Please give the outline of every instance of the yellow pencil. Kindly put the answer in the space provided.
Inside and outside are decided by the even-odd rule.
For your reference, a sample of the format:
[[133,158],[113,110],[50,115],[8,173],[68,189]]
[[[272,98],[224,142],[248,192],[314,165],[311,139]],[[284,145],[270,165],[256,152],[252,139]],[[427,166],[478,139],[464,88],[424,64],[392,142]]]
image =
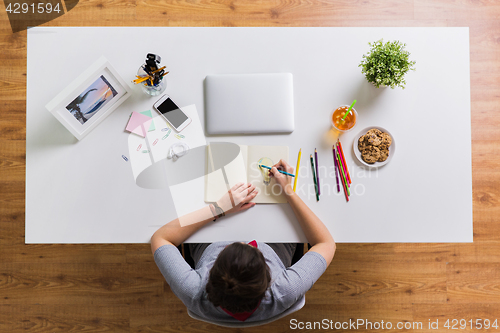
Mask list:
[[296,191],[296,187],[297,183],[299,169],[301,157],[301,148],[299,151],[297,162],[295,173],[296,176],[295,177],[293,189],[294,193]]
[[164,66],[152,72],[152,74],[156,73],[166,68],[166,66]]
[[136,79],[132,81],[137,84],[138,83],[144,82],[145,81],[149,79],[149,76],[145,77],[139,77]]

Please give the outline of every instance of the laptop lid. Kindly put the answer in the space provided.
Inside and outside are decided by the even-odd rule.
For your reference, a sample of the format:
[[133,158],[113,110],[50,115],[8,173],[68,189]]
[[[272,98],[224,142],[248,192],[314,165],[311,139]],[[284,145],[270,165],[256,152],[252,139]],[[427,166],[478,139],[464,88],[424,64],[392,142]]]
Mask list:
[[205,101],[207,134],[246,134],[269,133],[291,133],[294,129],[293,77],[291,73],[268,73],[266,74],[244,74],[208,75],[205,80]]

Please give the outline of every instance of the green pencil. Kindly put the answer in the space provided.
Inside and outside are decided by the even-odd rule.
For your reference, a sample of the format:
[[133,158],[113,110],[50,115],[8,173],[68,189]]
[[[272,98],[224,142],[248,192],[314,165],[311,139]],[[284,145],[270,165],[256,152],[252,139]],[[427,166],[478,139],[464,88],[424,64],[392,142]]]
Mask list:
[[312,169],[313,177],[315,188],[316,197],[317,201],[319,201],[318,188],[316,180],[315,170],[314,166],[313,157],[311,153],[310,157],[311,165]]
[[341,180],[343,177],[343,182],[344,182],[346,186],[345,188],[347,191],[348,196],[350,196],[350,192],[349,190],[347,178],[343,169],[342,165],[338,151],[337,152],[337,158],[340,163],[339,162],[341,173]]

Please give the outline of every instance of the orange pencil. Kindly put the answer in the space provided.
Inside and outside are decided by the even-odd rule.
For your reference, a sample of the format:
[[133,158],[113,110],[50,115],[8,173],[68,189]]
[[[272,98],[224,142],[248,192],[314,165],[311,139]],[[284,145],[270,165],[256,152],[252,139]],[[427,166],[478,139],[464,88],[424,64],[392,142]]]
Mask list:
[[349,183],[350,184],[352,183],[347,166],[347,162],[346,162],[345,158],[341,144],[340,140],[338,140],[338,143],[340,150],[341,155],[343,160],[345,164],[345,169]]

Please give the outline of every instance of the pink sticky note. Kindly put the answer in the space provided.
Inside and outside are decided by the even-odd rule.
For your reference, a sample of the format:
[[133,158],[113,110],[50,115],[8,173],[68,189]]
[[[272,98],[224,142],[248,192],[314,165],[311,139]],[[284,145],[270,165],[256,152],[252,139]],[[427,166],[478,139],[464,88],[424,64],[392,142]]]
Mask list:
[[150,126],[152,119],[152,118],[137,112],[133,112],[131,117],[130,118],[126,128],[127,131],[134,133],[143,137],[145,137],[146,133]]

